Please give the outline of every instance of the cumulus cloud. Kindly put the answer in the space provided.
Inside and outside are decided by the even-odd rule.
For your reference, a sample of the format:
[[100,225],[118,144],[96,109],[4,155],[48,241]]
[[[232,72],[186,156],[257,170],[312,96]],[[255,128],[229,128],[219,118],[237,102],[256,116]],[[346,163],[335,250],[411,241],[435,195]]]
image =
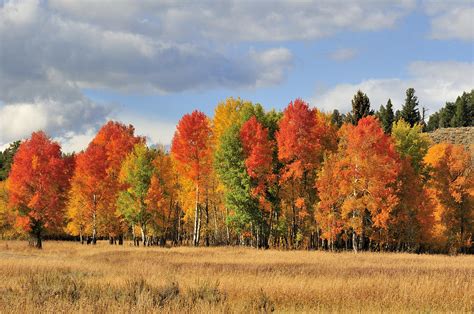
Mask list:
[[474,78],[471,73],[474,73],[474,63],[452,62],[413,62],[408,68],[408,79],[392,78],[369,79],[356,84],[340,84],[320,94],[313,97],[311,103],[317,107],[327,111],[331,111],[337,108],[343,112],[347,112],[351,110],[351,100],[353,96],[359,89],[368,95],[373,108],[378,109],[381,104],[385,104],[390,97],[396,109],[400,109],[404,101],[406,88],[412,87],[416,89],[416,94],[419,99],[420,105],[429,110],[428,113],[432,113],[436,111],[444,105],[444,101],[452,101],[464,91],[470,91],[474,85]]
[[0,3],[0,144],[26,137],[34,130],[43,129],[53,136],[76,147],[80,140],[109,117],[114,108],[108,105],[94,103],[83,94],[83,89],[107,89],[115,91],[154,92],[177,92],[187,90],[221,87],[234,88],[246,88],[277,84],[283,80],[292,63],[292,53],[286,48],[271,48],[264,50],[250,50],[238,56],[214,49],[211,44],[198,44],[182,39],[169,37],[162,32],[153,33],[151,28],[141,28],[133,23],[138,20],[141,25],[149,13],[142,10],[151,4],[144,3],[139,11],[135,1],[92,2],[62,1],[43,2],[32,0],[19,1],[8,1]]
[[0,105],[0,144],[3,144],[27,137],[31,133],[38,130],[43,130],[54,136],[60,134],[67,132],[82,132],[90,128],[94,128],[104,121],[107,116],[111,111],[111,107],[105,106],[100,106],[86,99],[67,104],[58,103],[53,100],[39,99],[28,103],[19,103],[15,102],[4,105]]
[[68,153],[79,152],[87,148],[88,145],[96,135],[96,131],[95,128],[90,128],[81,132],[76,132],[70,131],[63,134],[53,139],[61,143],[62,149],[63,152]]
[[132,124],[135,128],[135,133],[145,137],[149,145],[159,144],[160,145],[168,146],[170,145],[176,129],[176,125],[178,121],[166,121],[162,119],[156,117],[150,116],[145,117],[132,113],[126,113],[124,112],[117,117],[117,120],[127,124]]
[[445,39],[456,39],[468,41],[474,41],[474,11],[473,2],[469,0],[438,1],[434,0],[427,0],[424,4],[426,13],[431,16],[431,38],[444,40]]
[[49,7],[56,12],[72,19],[104,24],[111,28],[120,29],[127,27],[143,33],[156,34],[162,38],[185,40],[238,41],[266,41],[309,40],[330,35],[342,30],[378,30],[391,27],[416,6],[415,0],[378,1],[372,0],[353,1],[339,0],[299,1],[240,1],[236,0],[226,1],[188,1],[184,2],[147,0],[143,1],[124,0],[114,1],[110,0],[93,1],[49,0]]

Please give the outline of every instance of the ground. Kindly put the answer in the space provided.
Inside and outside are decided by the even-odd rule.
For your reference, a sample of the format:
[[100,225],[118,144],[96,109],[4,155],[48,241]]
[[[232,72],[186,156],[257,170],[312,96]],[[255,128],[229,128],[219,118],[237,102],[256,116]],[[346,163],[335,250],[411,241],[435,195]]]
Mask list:
[[101,242],[95,247],[69,242],[45,242],[43,250],[30,249],[24,241],[0,241],[0,313],[7,312],[173,312],[285,312],[472,312],[474,308],[474,256],[419,255],[386,253],[340,253],[297,251],[257,250],[249,248],[192,248],[188,247],[170,248],[136,248],[127,244],[122,247]]

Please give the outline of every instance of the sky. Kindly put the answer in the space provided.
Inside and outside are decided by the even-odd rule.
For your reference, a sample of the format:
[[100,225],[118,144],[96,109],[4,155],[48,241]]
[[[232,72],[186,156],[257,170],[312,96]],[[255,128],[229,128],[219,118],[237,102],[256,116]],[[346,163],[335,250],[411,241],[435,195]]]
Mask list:
[[377,109],[391,98],[395,108],[401,108],[407,87],[414,87],[420,103],[431,114],[459,95],[474,88],[474,0],[458,1],[387,0],[253,1],[87,0],[40,0],[11,1],[0,0],[0,150],[15,140],[27,138],[34,131],[43,130],[60,143],[66,152],[84,150],[102,124],[111,119],[134,125],[137,134],[146,136],[149,144],[170,144],[176,124],[183,115],[197,109],[212,117],[215,106],[231,96],[262,104],[265,108],[283,110],[293,99],[300,98],[323,111],[350,111],[353,96],[359,88],[369,96],[372,107]]

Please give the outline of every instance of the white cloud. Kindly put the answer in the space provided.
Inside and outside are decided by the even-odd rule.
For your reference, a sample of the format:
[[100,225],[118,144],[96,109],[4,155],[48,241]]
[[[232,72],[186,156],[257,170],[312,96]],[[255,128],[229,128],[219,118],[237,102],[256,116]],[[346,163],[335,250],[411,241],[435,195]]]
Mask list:
[[340,84],[318,95],[314,96],[311,102],[313,105],[326,111],[331,111],[336,108],[343,112],[347,112],[351,110],[351,100],[353,96],[359,89],[366,93],[370,99],[372,108],[378,109],[381,104],[385,105],[389,97],[397,110],[401,107],[404,101],[406,88],[412,87],[416,89],[416,95],[418,96],[420,105],[429,110],[428,113],[433,113],[443,106],[445,101],[452,101],[464,91],[470,91],[474,86],[474,63],[452,62],[413,62],[408,69],[409,76],[407,79],[393,78],[372,79],[366,80],[356,84]]
[[66,105],[50,100],[34,100],[30,103],[12,103],[4,105],[0,105],[0,144],[8,143],[15,140],[22,139],[28,136],[33,132],[39,130],[43,130],[52,135],[63,134],[68,131],[77,132],[81,132],[90,128],[96,127],[105,120],[105,118],[110,112],[110,107],[99,106],[86,100],[80,100]]
[[96,130],[93,128],[91,128],[82,133],[68,132],[61,136],[53,139],[61,143],[61,147],[63,152],[70,153],[75,152],[77,153],[81,151],[86,149],[88,145],[96,135]]
[[[61,139],[74,150],[90,129],[96,128],[110,116],[113,108],[108,105],[94,103],[83,94],[83,88],[146,92],[168,92],[219,87],[244,88],[276,84],[284,80],[292,62],[292,53],[284,48],[260,50],[250,50],[240,56],[224,51],[218,51],[208,44],[195,43],[169,37],[161,32],[153,33],[150,28],[141,29],[134,23],[158,12],[147,11],[145,7],[140,9],[135,1],[89,2],[64,1],[60,3],[27,0],[0,2],[0,145],[29,136],[32,131],[43,129],[53,137]],[[98,5],[100,10],[93,11]]]
[[269,49],[261,52],[250,51],[250,58],[254,61],[256,65],[259,65],[260,77],[256,82],[256,86],[263,86],[271,84],[276,84],[284,80],[284,78],[287,72],[292,65],[293,59],[291,52],[288,49],[280,47],[282,48]]
[[34,131],[45,128],[47,125],[47,114],[41,105],[31,104],[13,104],[0,107],[0,143],[10,142]]
[[124,0],[114,1],[95,1],[49,0],[49,7],[55,12],[73,19],[106,26],[115,29],[131,28],[135,31],[150,34],[155,34],[161,38],[176,40],[189,40],[234,41],[265,41],[310,40],[330,35],[343,30],[378,30],[391,27],[414,8],[416,4],[415,0],[378,1],[372,0],[349,1],[344,0],[294,1],[242,1],[234,0],[221,2],[217,1],[188,1],[184,2],[147,0],[143,1]]
[[468,41],[474,41],[474,9],[472,0],[462,0],[444,1],[428,0],[424,2],[425,12],[431,16],[431,32],[430,37],[434,39],[456,39]]
[[332,60],[341,62],[350,60],[357,56],[357,50],[352,48],[342,48],[340,49],[339,49],[330,53],[329,56]]
[[168,121],[151,116],[146,116],[139,115],[132,113],[124,112],[118,115],[117,120],[125,124],[132,124],[135,128],[135,134],[142,136],[145,136],[149,145],[158,144],[165,145],[170,145],[175,132],[177,121]]
[[[166,146],[170,146],[176,127],[177,121],[167,121],[153,117],[140,115],[124,111],[113,117],[113,121],[118,121],[126,125],[130,124],[134,126],[136,135],[145,137],[148,145],[153,145],[157,144]],[[61,136],[55,137],[54,140],[60,142],[63,151],[68,153],[79,152],[85,149],[95,136],[97,132],[96,128],[90,128],[80,132],[67,132]]]

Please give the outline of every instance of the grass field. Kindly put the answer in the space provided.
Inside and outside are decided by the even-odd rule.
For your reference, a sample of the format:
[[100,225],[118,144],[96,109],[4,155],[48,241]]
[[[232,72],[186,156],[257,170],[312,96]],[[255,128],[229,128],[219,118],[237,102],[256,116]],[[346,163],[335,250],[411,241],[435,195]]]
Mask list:
[[44,242],[44,250],[29,249],[26,242],[4,241],[0,243],[0,312],[174,312],[291,312],[472,312],[474,308],[474,256],[442,256],[371,253],[338,253],[270,250],[264,251],[242,248],[135,248],[128,245],[121,247],[100,243],[96,247],[64,242]]

